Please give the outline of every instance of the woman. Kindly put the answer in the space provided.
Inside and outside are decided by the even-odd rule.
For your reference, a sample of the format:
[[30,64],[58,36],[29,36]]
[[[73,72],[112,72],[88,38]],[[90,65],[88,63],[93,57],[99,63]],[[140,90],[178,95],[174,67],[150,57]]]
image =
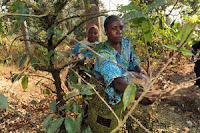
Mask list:
[[[127,86],[131,84],[128,77],[123,75],[128,71],[133,71],[144,74],[145,72],[139,65],[139,58],[135,54],[131,47],[130,41],[126,38],[123,37],[123,24],[119,17],[112,15],[105,20],[104,25],[105,32],[107,37],[107,41],[101,44],[100,50],[98,51],[99,55],[95,63],[95,71],[97,79],[101,80],[105,85],[105,91],[108,97],[108,102],[118,116],[122,116],[123,109],[122,96]],[[110,111],[106,111],[107,108],[105,104],[103,106],[105,107],[100,107],[100,101],[92,99],[89,104],[89,112],[88,116],[89,120],[89,124],[93,132],[103,133],[112,131],[117,125],[117,121],[114,116]],[[156,97],[160,94],[156,92],[148,92],[145,97],[152,97],[150,98],[145,98],[139,103],[146,105],[152,104],[154,102]],[[136,95],[136,100],[141,95],[141,91],[137,90]]]

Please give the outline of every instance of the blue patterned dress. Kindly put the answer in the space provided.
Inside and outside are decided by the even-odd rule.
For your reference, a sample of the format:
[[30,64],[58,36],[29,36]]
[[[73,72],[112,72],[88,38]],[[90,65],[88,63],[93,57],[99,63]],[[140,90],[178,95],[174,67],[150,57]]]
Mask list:
[[[96,77],[100,79],[102,78],[106,86],[106,91],[108,95],[109,99],[109,104],[114,105],[120,102],[121,101],[122,93],[117,90],[113,88],[112,81],[116,78],[121,77],[125,79],[128,83],[128,78],[124,76],[124,75],[126,71],[124,70],[133,71],[135,67],[140,61],[140,59],[136,56],[134,52],[131,48],[131,46],[130,42],[127,38],[123,38],[121,44],[121,54],[118,53],[114,48],[110,46],[108,42],[104,42],[101,47],[101,48],[98,53],[101,55],[97,57],[95,64],[95,71]],[[116,65],[119,64],[120,66]]]
[[91,58],[93,55],[93,53],[89,50],[86,48],[88,47],[92,48],[96,46],[99,42],[97,41],[92,44],[95,46],[91,46],[88,41],[88,45],[87,43],[86,45],[87,41],[81,41],[80,43],[76,44],[75,48],[73,49],[72,53],[76,55],[80,54],[80,53],[87,57]]

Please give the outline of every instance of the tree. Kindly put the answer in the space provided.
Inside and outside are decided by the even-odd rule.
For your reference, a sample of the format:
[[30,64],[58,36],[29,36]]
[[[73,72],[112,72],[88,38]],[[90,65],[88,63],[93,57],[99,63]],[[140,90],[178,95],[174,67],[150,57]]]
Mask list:
[[[73,128],[68,125],[74,123],[80,127],[80,123],[82,116],[82,112],[75,101],[70,103],[67,105],[66,102],[68,100],[72,97],[80,94],[81,93],[76,94],[72,93],[66,94],[61,86],[61,82],[60,73],[65,67],[77,62],[78,61],[71,60],[70,51],[65,54],[69,55],[65,58],[64,55],[60,56],[62,53],[57,50],[57,47],[64,44],[70,46],[70,41],[66,39],[74,36],[73,32],[74,32],[81,26],[91,19],[96,18],[102,14],[99,13],[85,14],[83,11],[84,7],[80,7],[84,4],[81,5],[79,0],[59,0],[55,1],[47,0],[15,0],[11,1],[5,1],[6,6],[8,9],[9,13],[4,13],[3,19],[10,18],[12,25],[12,29],[8,29],[13,33],[18,34],[23,34],[24,37],[21,40],[25,41],[27,53],[22,56],[19,66],[23,66],[27,59],[32,67],[36,70],[44,71],[48,72],[52,75],[54,83],[56,90],[51,92],[55,92],[57,97],[56,101],[52,101],[50,105],[51,112],[59,114],[59,117],[53,121],[52,118],[54,115],[50,114],[44,121],[44,127],[48,131],[70,130]],[[23,88],[27,88],[28,82],[28,76],[24,73],[25,70],[19,74],[14,75],[13,80],[14,81],[22,77],[22,84]],[[72,110],[79,114],[76,119],[66,116],[66,106],[71,106],[72,109],[75,105],[78,110]],[[58,58],[62,59],[67,58],[66,62],[58,63]],[[66,29],[63,30],[63,22],[64,24]],[[75,128],[72,130],[80,130],[79,128]],[[79,12],[83,12],[82,14]]]

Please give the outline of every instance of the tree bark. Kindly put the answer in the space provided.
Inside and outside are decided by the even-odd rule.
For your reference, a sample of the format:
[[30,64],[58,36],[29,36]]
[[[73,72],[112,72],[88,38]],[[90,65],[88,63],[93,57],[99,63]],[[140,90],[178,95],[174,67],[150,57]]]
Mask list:
[[[56,70],[52,72],[51,73],[53,77],[55,82],[54,82],[56,89],[57,98],[56,101],[58,104],[57,108],[58,107],[62,107],[61,106],[65,105],[64,94],[64,92],[61,86],[60,71],[56,71]],[[60,115],[64,116],[65,114],[62,113],[64,112],[59,112]]]

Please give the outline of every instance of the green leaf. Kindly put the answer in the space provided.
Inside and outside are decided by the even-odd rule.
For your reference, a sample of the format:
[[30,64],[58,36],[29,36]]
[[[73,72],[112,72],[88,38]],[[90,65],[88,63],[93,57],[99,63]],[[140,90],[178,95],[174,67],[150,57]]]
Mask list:
[[23,54],[25,55],[22,55],[21,59],[20,57],[19,66],[21,68],[23,66],[27,59],[28,55],[27,54]]
[[178,49],[177,46],[173,45],[161,45],[169,49],[176,50]]
[[30,103],[34,105],[36,105],[38,103],[34,100],[33,99]]
[[80,107],[77,103],[76,101],[74,101],[70,102],[66,107],[66,110],[68,110],[74,113],[82,113],[82,109]]
[[44,89],[43,92],[43,94],[51,94],[51,90],[49,89]]
[[42,99],[38,104],[40,104],[40,105],[45,103],[46,101],[46,99]]
[[56,111],[56,105],[57,105],[55,100],[53,100],[50,104],[49,106],[51,113],[55,113]]
[[22,83],[21,81],[22,87],[23,89],[27,89],[28,85],[28,77],[26,76],[25,75],[22,79]]
[[118,10],[122,12],[124,11],[127,11],[132,10],[141,11],[141,8],[139,6],[131,4],[125,6],[123,6]]
[[139,25],[143,24],[141,23],[147,19],[144,17],[139,17],[141,18],[136,18],[132,19],[132,21],[131,22],[137,26],[141,26]]
[[50,50],[47,54],[46,56],[49,61],[51,57],[55,52],[53,51],[55,50]]
[[54,132],[58,131],[64,120],[64,118],[59,118],[51,122],[47,129],[47,133],[56,133]]
[[90,127],[88,126],[86,129],[81,132],[82,133],[93,133]]
[[80,95],[80,93],[75,92],[71,92],[66,96],[65,100],[68,100],[73,97]]
[[183,44],[184,42],[184,40],[185,42],[187,38],[191,32],[192,32],[193,28],[191,24],[187,23],[188,24],[183,25],[181,38],[181,42],[179,43]]
[[152,33],[150,32],[144,34],[145,39],[149,42],[152,42]]
[[49,125],[52,120],[52,119],[54,115],[55,114],[52,114],[48,115],[44,120],[42,124],[44,129],[45,128],[46,129]]
[[142,29],[144,33],[149,32],[150,32],[151,28],[150,22],[147,20],[143,20],[141,25],[142,27]]
[[34,57],[32,57],[30,61],[32,66],[35,70],[37,70],[39,63],[39,61]]
[[91,86],[89,85],[82,84],[80,85],[76,84],[72,84],[71,87],[79,90],[82,95],[90,95],[94,94],[94,93]]
[[78,132],[80,126],[78,126],[78,124],[75,120],[74,118],[70,117],[66,117],[65,120],[65,127],[68,133],[74,133]]
[[124,111],[126,108],[127,107],[128,107],[131,102],[135,99],[136,92],[137,88],[136,90],[136,85],[134,84],[129,84],[126,88],[124,92],[123,97]]
[[184,48],[181,48],[179,51],[183,53],[183,55],[193,56],[193,53],[191,51]]
[[146,12],[147,10],[147,13],[153,10],[154,9],[156,9],[160,7],[161,6],[165,5],[167,2],[167,0],[155,0],[154,2],[149,5],[148,6]]
[[56,36],[58,38],[62,37],[62,30],[58,29],[54,29],[54,33]]
[[[23,2],[19,0],[18,0],[14,2],[13,3],[9,8],[10,11],[14,13],[27,14],[28,14],[28,11],[29,13],[28,7],[25,2]],[[15,17],[18,21],[15,22],[20,23],[21,23],[25,21],[26,17],[22,16],[17,16]]]
[[7,97],[6,97],[2,94],[0,94],[0,109],[7,109],[8,107],[8,102]]
[[130,19],[138,18],[145,17],[145,15],[143,13],[134,11],[129,11],[131,12],[126,13],[123,15],[123,19],[127,20]]

